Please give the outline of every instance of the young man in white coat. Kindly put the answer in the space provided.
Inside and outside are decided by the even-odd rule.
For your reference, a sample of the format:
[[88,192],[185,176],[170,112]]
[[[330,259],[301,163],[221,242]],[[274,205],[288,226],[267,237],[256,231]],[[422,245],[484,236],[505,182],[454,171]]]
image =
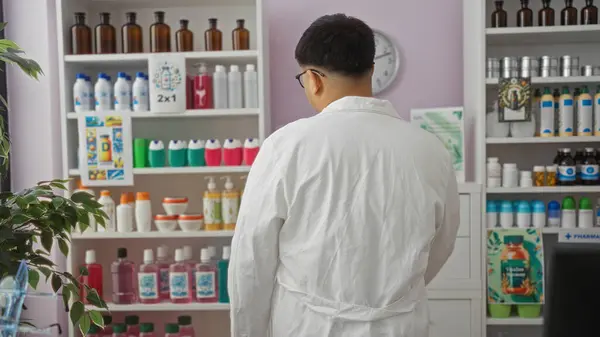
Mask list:
[[296,77],[318,115],[291,123],[275,132],[265,140],[248,177],[233,241],[228,283],[231,305],[231,337],[428,337],[428,316],[426,286],[436,275],[452,253],[459,223],[459,200],[455,175],[449,153],[435,136],[400,118],[389,101],[372,98],[371,81],[375,51],[373,32],[363,21],[340,14],[319,17],[303,34],[294,53],[301,70]]

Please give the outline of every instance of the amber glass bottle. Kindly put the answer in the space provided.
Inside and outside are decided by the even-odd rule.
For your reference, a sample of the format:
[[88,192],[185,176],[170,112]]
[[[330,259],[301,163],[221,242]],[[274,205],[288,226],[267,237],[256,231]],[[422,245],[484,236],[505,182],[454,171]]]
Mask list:
[[526,27],[533,26],[533,12],[529,7],[528,9],[529,1],[530,0],[521,0],[521,8],[517,13],[517,26],[520,27]]
[[170,52],[171,50],[170,28],[165,22],[165,12],[161,11],[154,12],[155,18],[155,23],[150,26],[150,44],[151,52]]
[[95,38],[96,54],[109,54],[116,53],[116,31],[114,27],[110,23],[110,13],[100,13],[100,23],[95,28]]
[[581,11],[581,24],[584,25],[594,24],[598,24],[598,9],[597,7],[593,5],[593,0],[587,0],[585,1],[586,5]]
[[503,8],[503,2],[505,1],[495,1],[495,10],[492,14],[491,21],[491,27],[495,28],[502,27],[507,27],[507,13]]
[[74,14],[75,18],[75,24],[70,28],[71,33],[70,54],[92,54],[92,35],[91,28],[85,24],[85,20],[86,16],[85,13],[78,12]]
[[573,7],[573,0],[565,0],[566,7],[561,11],[561,25],[576,25],[578,24],[577,17],[578,13],[577,9]]
[[137,15],[133,12],[126,13],[126,18],[127,22],[123,25],[121,30],[122,36],[122,53],[143,53],[143,35],[141,26],[136,23],[136,19]]
[[206,30],[204,35],[205,41],[205,51],[218,51],[222,50],[222,32],[217,29],[217,18],[210,18],[209,21],[210,29]]
[[550,0],[543,0],[542,3],[543,7],[539,10],[538,15],[538,25],[541,26],[554,26],[555,24],[555,11],[550,6]]
[[245,20],[241,19],[237,19],[237,27],[232,32],[232,42],[233,50],[250,50],[250,34],[249,30],[244,27]]
[[180,29],[176,32],[175,36],[176,44],[176,51],[180,52],[193,51],[193,32],[188,29],[189,20],[182,19],[180,22]]

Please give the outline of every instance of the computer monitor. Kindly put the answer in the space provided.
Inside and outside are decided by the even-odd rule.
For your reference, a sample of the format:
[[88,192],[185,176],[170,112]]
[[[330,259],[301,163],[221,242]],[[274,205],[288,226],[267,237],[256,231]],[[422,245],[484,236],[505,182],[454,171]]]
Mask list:
[[544,319],[544,337],[600,337],[598,326],[600,326],[600,312],[598,308],[600,304],[600,244],[576,244],[558,243],[551,258],[547,271],[547,290],[545,294]]

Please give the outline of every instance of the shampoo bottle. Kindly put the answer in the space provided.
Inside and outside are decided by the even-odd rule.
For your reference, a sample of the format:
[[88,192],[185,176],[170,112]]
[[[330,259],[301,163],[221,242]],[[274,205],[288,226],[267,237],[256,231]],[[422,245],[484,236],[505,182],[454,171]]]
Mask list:
[[592,98],[590,94],[587,86],[583,86],[581,93],[578,100],[577,119],[577,136],[591,136],[593,128],[593,107]]
[[129,203],[129,199],[128,194],[125,192],[121,194],[120,203],[116,208],[117,226],[117,231],[121,233],[133,232],[133,209]]
[[253,163],[259,151],[260,146],[259,141],[257,138],[247,138],[244,143],[243,156],[243,161],[245,165],[251,166]]
[[574,107],[573,103],[574,103],[573,97],[570,93],[568,87],[564,87],[562,93],[560,97],[559,106],[559,136],[562,137],[573,136],[573,128]]
[[137,72],[135,80],[132,87],[133,110],[137,112],[144,112],[149,110],[148,103],[149,98],[147,89],[145,84],[144,73],[142,72]]
[[212,262],[210,254],[207,248],[203,248],[201,251],[201,258],[200,263],[196,265],[195,280],[196,296],[197,302],[204,303],[212,303],[217,302],[218,296],[217,269]]
[[169,165],[172,167],[182,167],[186,165],[187,149],[187,145],[185,141],[179,140],[171,140],[169,143],[169,154],[168,152]]
[[229,74],[228,75],[228,109],[239,109],[243,108],[242,80],[242,75],[240,71],[238,65],[231,65]]
[[147,192],[139,192],[136,194],[135,207],[135,216],[137,227],[137,232],[150,232],[151,230],[152,213],[151,206],[150,194]]
[[189,141],[187,154],[188,156],[188,162],[189,166],[196,167],[201,167],[206,165],[205,156],[205,141],[201,140],[194,139]]
[[205,230],[222,230],[221,203],[221,193],[217,189],[214,177],[205,177],[208,182],[207,191],[205,191],[203,199],[204,213],[205,226]]
[[99,73],[97,81],[94,87],[95,107],[95,111],[107,111],[111,110],[112,93],[111,86],[109,82],[109,77],[104,73]]
[[228,274],[229,262],[231,250],[230,246],[223,246],[223,252],[222,259],[217,264],[217,272],[219,299],[219,303],[229,303],[228,286]]
[[226,166],[238,166],[242,164],[243,155],[242,144],[240,140],[231,138],[225,140],[223,147],[223,161]]
[[223,227],[224,230],[235,230],[237,220],[237,216],[239,211],[240,199],[240,195],[238,191],[234,189],[234,185],[232,181],[230,176],[220,178],[226,180],[225,184],[225,188],[222,193],[222,200],[221,207],[222,205]]
[[218,139],[210,139],[206,142],[205,149],[205,160],[207,166],[220,166],[222,161],[222,150],[221,145]]
[[258,108],[258,78],[255,65],[253,64],[249,64],[246,66],[246,70],[243,75],[244,85],[244,108]]
[[545,87],[541,98],[540,105],[540,128],[539,132],[541,137],[553,137],[555,130],[554,121],[555,123],[555,118],[554,99],[550,88]]
[[149,150],[148,155],[150,167],[156,168],[165,166],[165,150],[163,142],[159,140],[153,140],[149,146]]
[[596,89],[596,93],[594,97],[594,136],[600,136],[600,85],[598,85]]
[[217,65],[215,68],[215,72],[213,75],[213,89],[214,97],[213,101],[215,109],[227,109],[228,105],[228,91],[227,93],[228,86],[228,82],[226,70],[225,66],[221,65]]

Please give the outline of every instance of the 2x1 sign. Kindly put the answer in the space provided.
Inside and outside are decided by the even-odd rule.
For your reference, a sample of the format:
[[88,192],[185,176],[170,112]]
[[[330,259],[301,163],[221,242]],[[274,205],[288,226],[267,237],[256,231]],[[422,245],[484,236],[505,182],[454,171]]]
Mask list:
[[158,53],[149,56],[149,90],[150,110],[154,113],[183,113],[186,108],[186,87],[185,83],[186,75],[185,58],[181,55],[166,53]]

